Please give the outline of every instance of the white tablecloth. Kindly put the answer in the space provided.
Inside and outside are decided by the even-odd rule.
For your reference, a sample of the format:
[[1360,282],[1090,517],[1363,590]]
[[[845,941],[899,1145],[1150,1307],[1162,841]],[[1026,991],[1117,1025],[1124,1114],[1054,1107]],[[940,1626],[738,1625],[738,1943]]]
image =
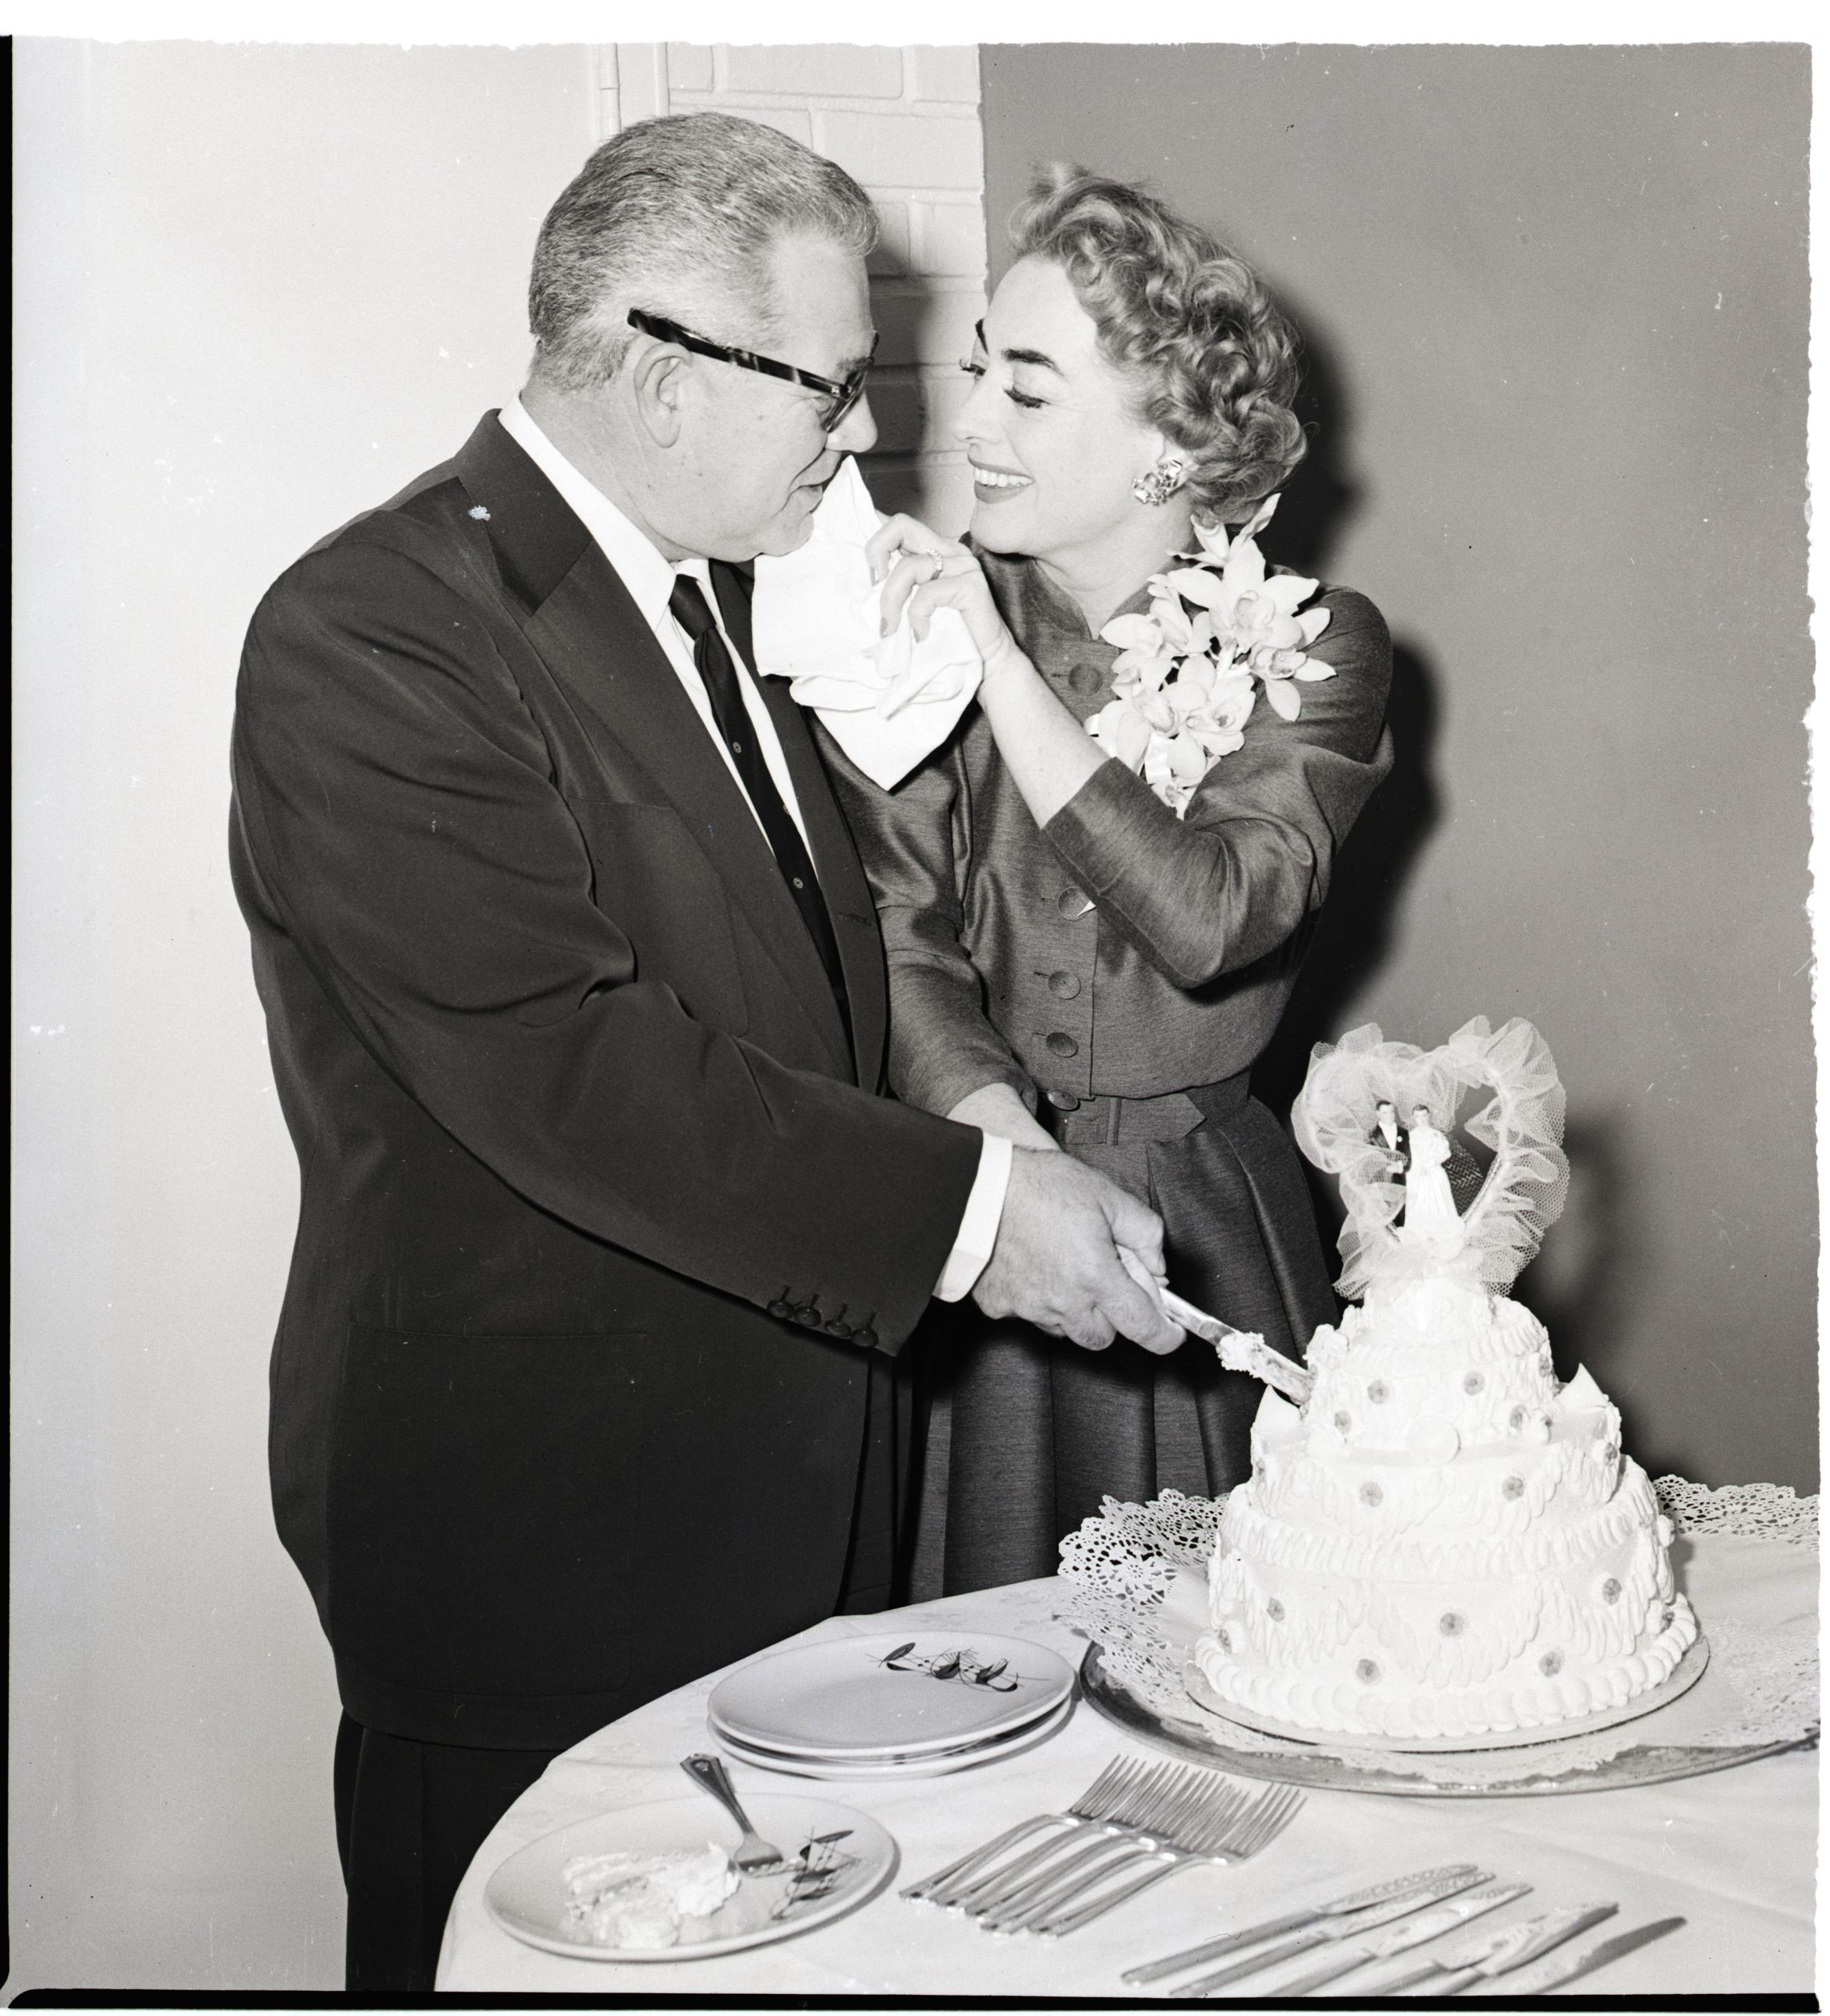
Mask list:
[[[873,1815],[898,1841],[902,1866],[883,1891],[850,1915],[800,1936],[725,1956],[659,1964],[562,1958],[526,1947],[495,1926],[482,1902],[486,1877],[514,1850],[559,1826],[616,1808],[687,1793],[677,1760],[712,1744],[704,1714],[714,1673],[611,1725],[557,1760],[490,1835],[460,1887],[448,1924],[438,1980],[440,1989],[510,1992],[816,1996],[1124,1996],[1123,1969],[1224,1931],[1410,1870],[1465,1860],[1534,1886],[1534,1893],[1492,1920],[1496,1925],[1562,1903],[1615,1900],[1621,1910],[1607,1930],[1680,1915],[1688,1924],[1564,1992],[1741,1996],[1812,1990],[1817,1802],[1816,1751],[1795,1750],[1689,1780],[1637,1788],[1525,1798],[1443,1799],[1313,1791],[1290,1828],[1256,1860],[1230,1868],[1187,1868],[1062,1941],[992,1937],[959,1916],[900,1900],[897,1890],[1021,1819],[1069,1803],[1115,1754],[1155,1755],[1080,1703],[1060,1735],[1028,1754],[951,1777],[823,1784],[733,1765],[739,1791],[820,1794]],[[1692,1541],[1682,1579],[1700,1615],[1775,1625],[1816,1614],[1817,1554],[1769,1541],[1707,1536]],[[1048,1644],[1077,1664],[1086,1643],[1054,1619],[1057,1584],[1047,1579],[868,1618],[831,1619],[794,1642],[901,1627],[1004,1633]]]

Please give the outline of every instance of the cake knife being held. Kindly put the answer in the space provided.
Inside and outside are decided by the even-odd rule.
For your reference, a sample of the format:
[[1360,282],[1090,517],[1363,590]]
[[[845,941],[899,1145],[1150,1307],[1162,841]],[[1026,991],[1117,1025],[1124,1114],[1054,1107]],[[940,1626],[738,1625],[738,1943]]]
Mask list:
[[1454,1930],[1478,1916],[1529,1893],[1531,1885],[1515,1881],[1456,1897],[1375,1937],[1342,1948],[1320,1967],[1278,1989],[1279,1998],[1309,1994],[1357,1967],[1394,1957]]
[[1241,1331],[1205,1313],[1164,1287],[1159,1289],[1159,1298],[1166,1315],[1191,1333],[1216,1346],[1224,1368],[1246,1372],[1276,1390],[1294,1405],[1300,1406],[1307,1399],[1313,1379],[1308,1369],[1270,1347],[1260,1333]]

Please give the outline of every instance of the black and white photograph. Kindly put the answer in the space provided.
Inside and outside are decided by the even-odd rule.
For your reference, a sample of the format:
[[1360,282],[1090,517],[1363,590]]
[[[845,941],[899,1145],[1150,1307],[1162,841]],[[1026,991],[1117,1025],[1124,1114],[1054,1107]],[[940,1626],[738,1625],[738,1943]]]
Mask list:
[[1496,1999],[1806,2011],[1817,2007],[1820,1200],[1813,911],[1810,207],[1816,46],[1793,9],[1219,13],[454,10],[379,5],[264,20],[14,9],[14,1057],[7,2000],[27,2007],[587,2000],[631,2007]]

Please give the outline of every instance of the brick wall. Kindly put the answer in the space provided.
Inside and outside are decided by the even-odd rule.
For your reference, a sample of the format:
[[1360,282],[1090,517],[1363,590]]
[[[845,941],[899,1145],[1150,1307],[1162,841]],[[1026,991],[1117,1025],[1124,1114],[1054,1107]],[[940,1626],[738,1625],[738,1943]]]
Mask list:
[[882,241],[871,264],[874,309],[882,339],[871,398],[879,429],[878,449],[865,460],[867,476],[881,508],[912,510],[948,533],[963,530],[972,504],[963,456],[948,429],[967,384],[958,368],[984,306],[987,266],[977,50],[974,47],[666,44],[603,46],[598,53],[601,132],[658,113],[717,108],[759,120],[789,133],[843,165],[870,192],[882,222]]

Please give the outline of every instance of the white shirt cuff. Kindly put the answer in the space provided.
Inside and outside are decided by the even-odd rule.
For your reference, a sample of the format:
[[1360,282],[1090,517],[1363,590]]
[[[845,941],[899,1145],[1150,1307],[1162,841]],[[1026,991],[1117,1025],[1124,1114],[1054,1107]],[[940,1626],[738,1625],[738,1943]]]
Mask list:
[[966,1204],[955,1242],[933,1292],[937,1299],[956,1302],[969,1294],[992,1254],[1000,1222],[1012,1167],[1014,1145],[1008,1138],[984,1133],[978,1171]]

